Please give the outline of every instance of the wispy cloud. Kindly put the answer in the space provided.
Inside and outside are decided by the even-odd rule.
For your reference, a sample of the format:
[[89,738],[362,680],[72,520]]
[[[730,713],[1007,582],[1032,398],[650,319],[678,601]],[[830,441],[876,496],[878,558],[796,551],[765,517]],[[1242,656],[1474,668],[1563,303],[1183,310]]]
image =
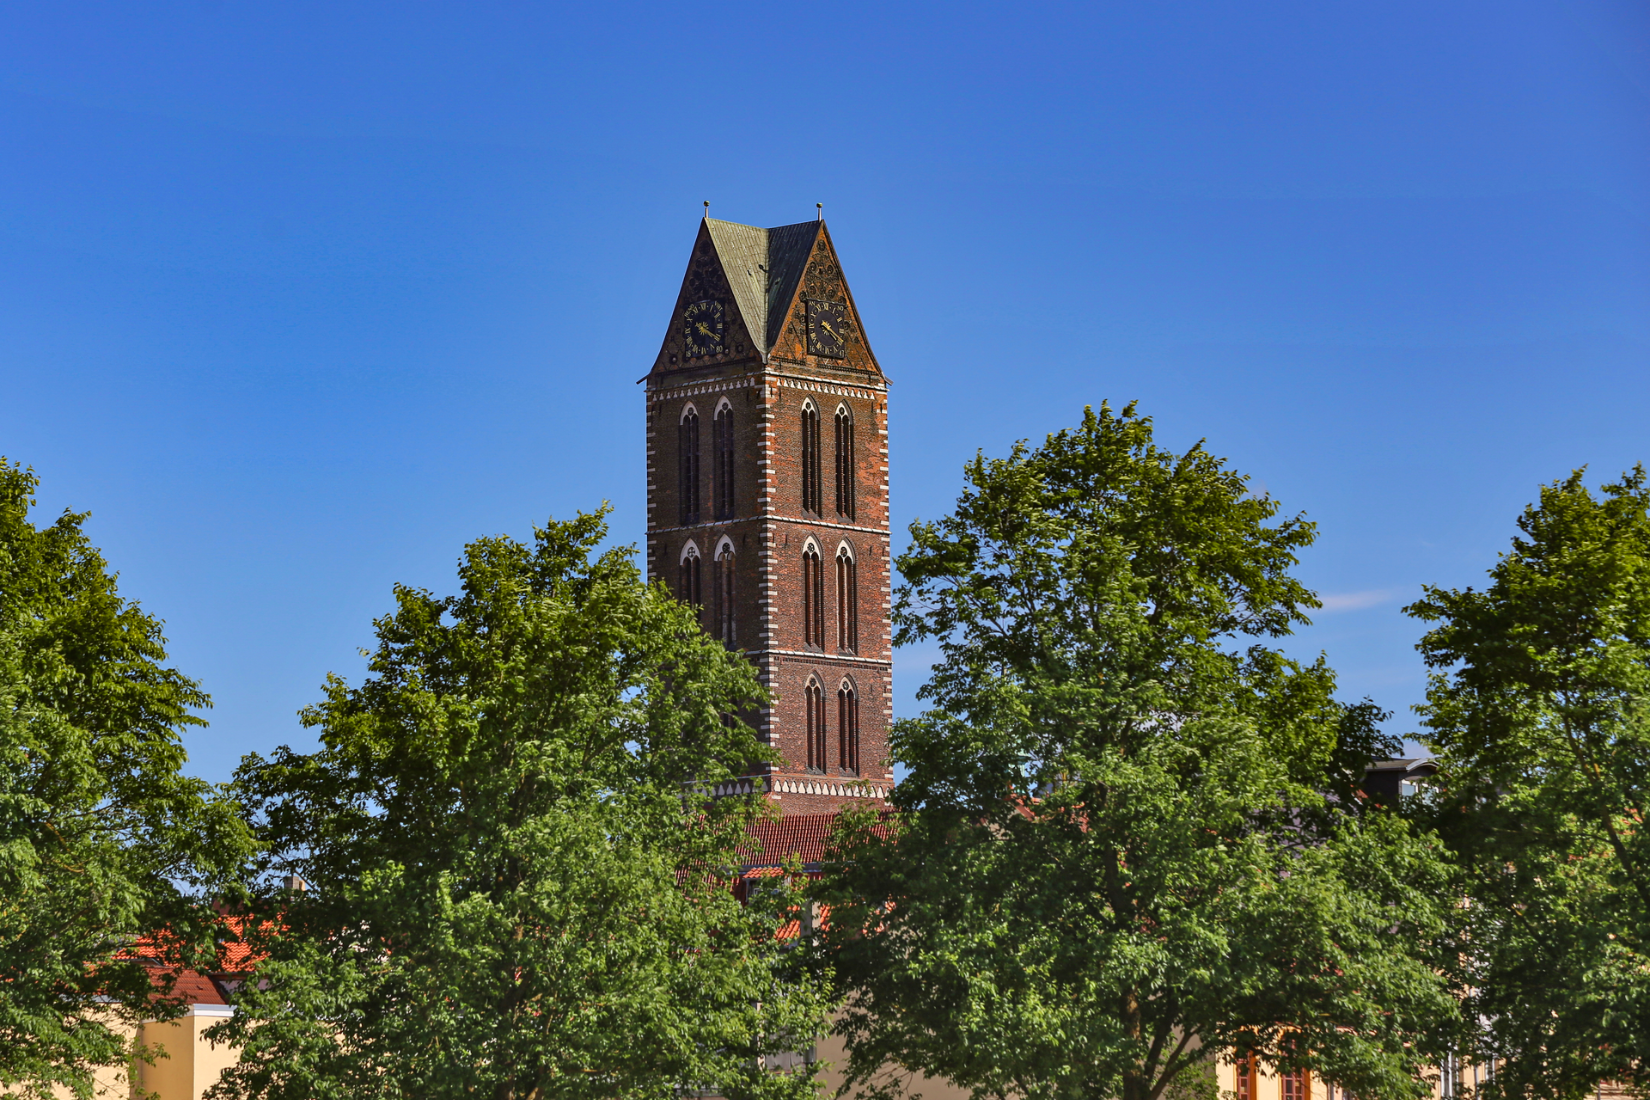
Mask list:
[[1334,613],[1360,610],[1375,606],[1387,601],[1396,595],[1396,591],[1389,589],[1359,591],[1357,592],[1319,595],[1323,613]]

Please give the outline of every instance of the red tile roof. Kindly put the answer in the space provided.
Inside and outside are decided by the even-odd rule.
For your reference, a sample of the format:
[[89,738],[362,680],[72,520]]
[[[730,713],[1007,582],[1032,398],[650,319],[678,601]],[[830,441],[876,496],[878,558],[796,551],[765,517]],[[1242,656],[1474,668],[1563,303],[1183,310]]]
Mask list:
[[[243,938],[246,928],[246,918],[231,914],[221,914],[218,919],[223,932],[218,938],[216,970],[227,971],[244,970],[253,961],[254,949]],[[164,933],[137,938],[128,950],[139,958],[164,962],[174,958],[168,944],[164,943]]]
[[[828,839],[837,819],[837,814],[787,815],[775,821],[759,822],[751,827],[752,838],[758,842],[745,854],[750,866],[777,866],[793,853],[803,865],[815,865],[823,860]],[[877,832],[882,833],[886,826],[879,826]],[[891,814],[886,812],[882,815],[884,820]]]
[[219,943],[219,968],[228,971],[238,971],[246,969],[253,960],[254,948],[250,945],[238,939],[233,941]]
[[176,974],[176,978],[166,996],[169,1000],[178,1000],[190,1006],[201,1004],[216,1005],[227,1005],[226,1000],[220,987],[208,976],[194,970],[169,971],[163,968],[157,968],[151,975],[151,980],[157,991],[163,989],[166,977],[170,974]]

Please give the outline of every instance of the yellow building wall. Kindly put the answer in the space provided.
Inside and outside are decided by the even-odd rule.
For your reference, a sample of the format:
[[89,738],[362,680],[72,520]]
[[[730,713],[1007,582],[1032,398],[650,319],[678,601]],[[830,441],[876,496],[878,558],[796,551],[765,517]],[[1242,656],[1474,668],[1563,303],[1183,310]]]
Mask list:
[[234,1064],[237,1057],[235,1049],[223,1044],[214,1044],[204,1037],[203,1032],[229,1015],[229,1009],[220,1006],[196,1005],[188,1015],[168,1022],[145,1024],[141,1038],[147,1044],[161,1048],[154,1064],[139,1064],[137,1068],[138,1089],[156,1096],[158,1100],[199,1100],[207,1089],[216,1083],[223,1070]]
[[[1263,1065],[1257,1065],[1254,1100],[1281,1100],[1281,1083],[1278,1075],[1270,1071]],[[1334,1088],[1308,1074],[1305,1100],[1351,1100],[1343,1090]],[[1224,1097],[1235,1097],[1238,1066],[1222,1062],[1215,1067],[1218,1086]],[[1435,1069],[1429,1082],[1433,1097],[1442,1097],[1442,1084]],[[1464,1085],[1470,1089],[1473,1085],[1477,1068],[1469,1064],[1464,1071]]]
[[[93,1072],[93,1096],[98,1100],[127,1100],[132,1095],[126,1067],[98,1067]],[[129,1039],[134,1031],[127,1022],[111,1013],[102,1017],[102,1022],[118,1034]],[[51,1095],[62,1100],[73,1100],[73,1092],[61,1086],[53,1086]]]

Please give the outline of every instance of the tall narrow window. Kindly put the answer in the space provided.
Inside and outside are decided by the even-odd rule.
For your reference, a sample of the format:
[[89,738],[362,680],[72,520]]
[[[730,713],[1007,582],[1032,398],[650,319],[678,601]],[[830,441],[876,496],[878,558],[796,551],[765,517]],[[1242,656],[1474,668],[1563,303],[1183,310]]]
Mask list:
[[821,514],[821,484],[820,427],[818,411],[810,401],[804,405],[801,424],[802,446],[802,506],[804,511]]
[[838,408],[835,418],[835,481],[836,511],[842,517],[851,521],[855,514],[854,455],[854,426],[851,413],[845,405]]
[[1280,1100],[1308,1100],[1309,1079],[1305,1071],[1297,1070],[1292,1072],[1284,1073],[1280,1076]]
[[733,519],[734,511],[733,415],[731,405],[724,404],[718,409],[713,421],[714,471],[714,512],[717,520]]
[[1236,1067],[1236,1100],[1257,1100],[1256,1079],[1256,1060],[1255,1055],[1251,1053],[1237,1062]]
[[807,766],[810,770],[824,771],[827,765],[826,754],[827,743],[825,702],[822,689],[818,681],[810,678],[805,689],[807,744]]
[[680,480],[680,523],[685,526],[698,523],[700,510],[699,485],[699,423],[696,411],[689,407],[679,424]]
[[[1459,1100],[1461,1093],[1460,1061],[1454,1053],[1446,1053],[1439,1067],[1440,1086],[1439,1091],[1440,1100]],[[1325,1093],[1326,1100],[1335,1100],[1335,1088],[1332,1083],[1326,1082]]]
[[856,564],[847,546],[841,546],[836,557],[837,591],[837,645],[840,650],[857,653],[857,597]]
[[716,628],[716,636],[727,646],[733,646],[736,640],[734,622],[734,553],[731,543],[724,542],[718,553],[714,567],[714,585]]
[[803,612],[804,640],[806,645],[823,649],[825,644],[822,562],[817,549],[811,542],[804,551],[802,576],[803,588]]
[[696,607],[703,606],[701,562],[697,547],[690,543],[683,555],[680,562],[679,599]]
[[843,771],[857,775],[859,771],[859,711],[857,693],[850,681],[844,680],[840,686],[838,698],[839,766]]

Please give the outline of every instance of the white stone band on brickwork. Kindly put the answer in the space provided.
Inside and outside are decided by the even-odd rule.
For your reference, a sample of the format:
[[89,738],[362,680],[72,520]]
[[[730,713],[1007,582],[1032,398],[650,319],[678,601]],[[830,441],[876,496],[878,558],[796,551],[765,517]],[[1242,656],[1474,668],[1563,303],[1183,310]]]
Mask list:
[[823,780],[782,778],[776,779],[755,778],[718,783],[709,789],[712,797],[724,797],[770,792],[815,795],[835,797],[886,799],[892,788],[879,785],[870,785],[860,782],[827,782]]
[[773,781],[774,789],[781,793],[806,794],[855,798],[886,798],[889,792],[887,788],[879,786],[870,786],[858,783],[845,784],[803,779],[788,779],[783,778]]

